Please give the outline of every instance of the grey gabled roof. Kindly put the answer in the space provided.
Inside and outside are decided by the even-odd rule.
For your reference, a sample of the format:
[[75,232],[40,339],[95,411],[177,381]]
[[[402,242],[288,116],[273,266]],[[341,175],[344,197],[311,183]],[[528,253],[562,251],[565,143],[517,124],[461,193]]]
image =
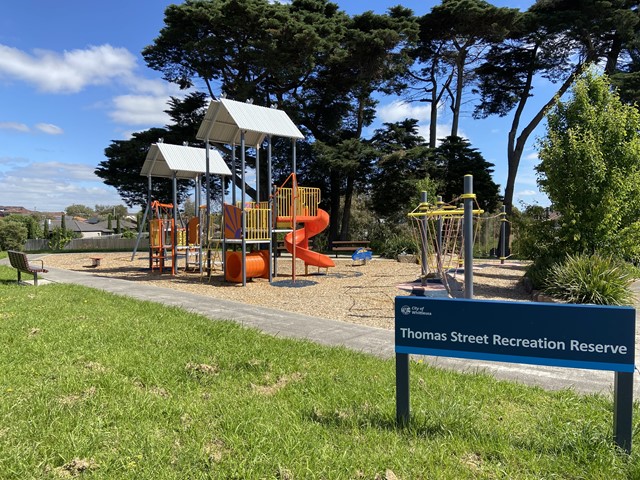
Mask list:
[[284,111],[226,99],[221,99],[210,103],[204,119],[199,128],[196,138],[200,140],[215,143],[238,145],[241,139],[241,132],[245,132],[245,145],[254,146],[261,144],[267,135],[296,139],[305,138],[300,131]]
[[[176,177],[182,179],[194,179],[197,175],[206,173],[206,150],[203,148],[199,148],[161,143],[152,144],[147,155],[141,171],[141,175],[146,176],[172,178],[175,171]],[[230,175],[231,173],[228,167],[217,150],[210,148],[209,157],[210,166],[209,170],[212,175]]]

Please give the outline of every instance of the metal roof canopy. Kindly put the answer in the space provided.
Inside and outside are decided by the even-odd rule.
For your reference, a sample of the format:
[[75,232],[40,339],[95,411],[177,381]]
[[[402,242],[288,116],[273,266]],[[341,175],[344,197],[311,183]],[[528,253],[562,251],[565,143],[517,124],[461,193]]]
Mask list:
[[[176,145],[161,143],[152,144],[147,155],[140,174],[144,176],[173,178],[174,172],[177,179],[195,179],[198,175],[206,173],[206,149],[193,147]],[[214,149],[210,149],[209,154],[210,170],[210,174],[217,175],[231,175],[231,172],[219,152]]]
[[272,136],[296,139],[305,138],[285,112],[281,110],[231,100],[223,98],[217,101],[211,101],[195,138],[200,140],[223,144],[236,145],[240,144],[242,132],[245,132],[245,144],[257,146],[261,144],[266,136]]

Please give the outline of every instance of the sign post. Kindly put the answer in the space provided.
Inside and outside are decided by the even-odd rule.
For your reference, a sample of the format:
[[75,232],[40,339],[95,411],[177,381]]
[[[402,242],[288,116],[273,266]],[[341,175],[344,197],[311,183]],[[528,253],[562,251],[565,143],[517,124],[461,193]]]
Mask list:
[[407,296],[395,298],[396,414],[398,423],[405,424],[410,420],[409,391],[409,355],[414,354],[586,369],[607,370],[615,372],[614,437],[615,443],[627,452],[631,452],[633,387],[633,378],[635,354],[635,310],[630,307],[520,302],[504,302],[480,300],[433,298]]

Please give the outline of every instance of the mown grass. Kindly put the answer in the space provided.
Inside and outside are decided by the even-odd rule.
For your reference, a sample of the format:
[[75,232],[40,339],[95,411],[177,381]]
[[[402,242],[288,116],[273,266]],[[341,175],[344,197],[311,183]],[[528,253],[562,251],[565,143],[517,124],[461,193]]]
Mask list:
[[466,375],[442,371],[419,364],[412,365],[412,424],[403,430],[395,426],[395,363],[340,348],[329,348],[305,342],[274,338],[228,322],[214,321],[180,310],[71,285],[17,286],[12,269],[0,268],[0,479],[14,479],[74,477],[97,479],[382,479],[387,478],[410,479],[606,479],[640,478],[638,456],[621,454],[612,444],[612,401],[600,396],[581,396],[569,391],[553,392],[497,381],[486,375]]

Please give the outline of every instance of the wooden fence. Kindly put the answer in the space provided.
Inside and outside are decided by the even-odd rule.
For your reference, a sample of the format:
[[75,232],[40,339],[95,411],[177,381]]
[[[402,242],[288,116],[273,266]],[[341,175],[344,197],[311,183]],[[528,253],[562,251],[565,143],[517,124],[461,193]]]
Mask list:
[[[136,238],[122,238],[115,236],[78,239],[73,239],[65,246],[63,250],[73,250],[94,251],[99,250],[129,250],[133,251],[136,242]],[[40,239],[29,239],[25,244],[24,251],[44,250],[48,250],[48,240]],[[138,247],[139,251],[148,250],[149,246],[148,238],[141,238]]]

